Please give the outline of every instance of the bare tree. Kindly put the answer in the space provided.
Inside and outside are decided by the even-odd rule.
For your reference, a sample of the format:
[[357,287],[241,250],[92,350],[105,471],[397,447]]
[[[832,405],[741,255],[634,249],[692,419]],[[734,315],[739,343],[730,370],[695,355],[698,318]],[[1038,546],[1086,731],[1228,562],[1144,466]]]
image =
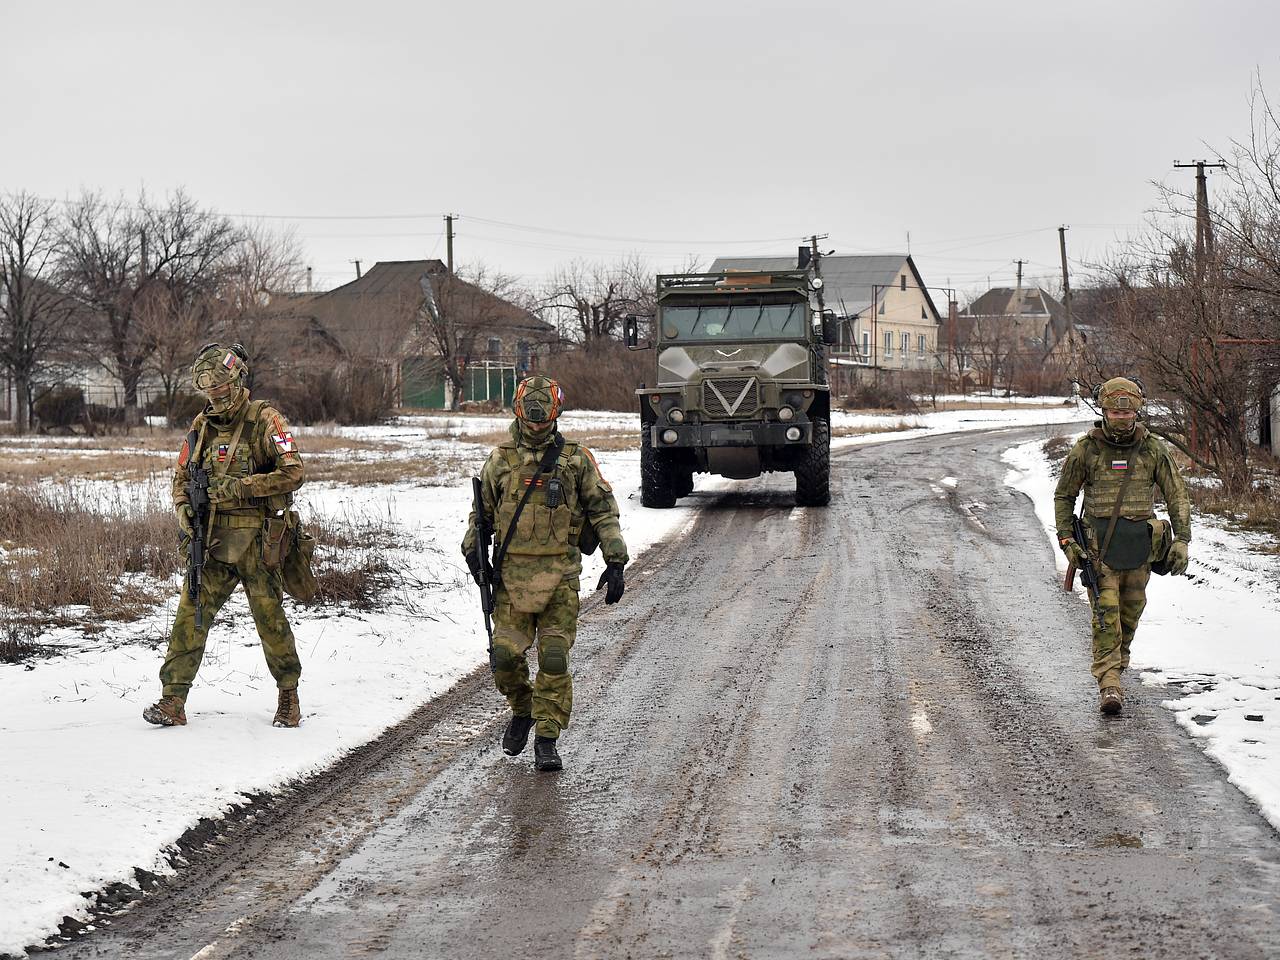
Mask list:
[[13,379],[16,395],[15,428],[20,433],[30,428],[37,381],[44,375],[52,379],[53,370],[69,321],[76,309],[75,302],[60,289],[56,268],[58,222],[53,203],[24,193],[0,197],[0,363]]
[[452,408],[457,409],[465,389],[465,362],[480,353],[480,337],[514,313],[523,313],[529,297],[515,277],[492,271],[480,263],[449,273],[424,274],[422,281],[422,300],[417,304],[418,312],[417,336],[423,351],[437,356],[442,366],[441,371],[451,386]]
[[122,382],[125,407],[137,416],[139,385],[156,345],[154,325],[139,321],[139,310],[147,304],[167,302],[173,309],[215,294],[226,272],[229,256],[241,241],[241,234],[229,219],[201,209],[180,190],[163,205],[151,203],[145,195],[133,207],[120,199],[109,202],[91,193],[70,207],[61,247],[64,272],[74,294],[96,314],[86,331],[82,354],[89,361],[101,365]]
[[543,312],[552,315],[563,337],[579,342],[588,349],[601,342],[616,337],[627,314],[650,312],[653,293],[653,272],[639,256],[633,256],[613,263],[576,260],[558,269],[546,285],[540,303]]

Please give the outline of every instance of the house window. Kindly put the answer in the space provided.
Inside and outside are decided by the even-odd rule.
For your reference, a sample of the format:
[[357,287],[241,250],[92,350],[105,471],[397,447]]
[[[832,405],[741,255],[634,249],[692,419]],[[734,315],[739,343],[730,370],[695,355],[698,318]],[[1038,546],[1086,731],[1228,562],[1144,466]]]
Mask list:
[[922,304],[921,309],[921,320],[928,320],[926,309]]
[[518,349],[517,366],[519,371],[523,372],[529,370],[531,366],[531,348],[529,342],[521,339],[518,343]]
[[870,362],[870,336],[869,332],[863,331],[862,334],[862,350],[861,348],[863,362]]
[[918,355],[922,357],[925,355],[926,349],[926,341],[927,339],[925,335],[918,335],[917,342],[918,340]]
[[901,352],[904,358],[909,354],[909,350],[910,334],[905,332],[901,334]]
[[907,278],[905,274],[901,274],[900,277],[900,289],[905,292],[907,288]]
[[893,331],[885,331],[884,336],[884,357],[891,357],[893,352]]
[[489,360],[499,360],[501,353],[501,339],[496,337],[489,337],[487,347],[487,355]]

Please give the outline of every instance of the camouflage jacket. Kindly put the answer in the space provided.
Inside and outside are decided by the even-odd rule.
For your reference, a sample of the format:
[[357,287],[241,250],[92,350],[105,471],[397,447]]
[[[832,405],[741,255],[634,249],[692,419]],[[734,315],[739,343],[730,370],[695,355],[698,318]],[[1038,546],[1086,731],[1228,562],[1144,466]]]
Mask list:
[[[553,469],[541,475],[518,520],[503,565],[503,580],[510,590],[523,586],[525,581],[577,579],[581,572],[581,555],[577,541],[587,521],[595,528],[606,561],[625,564],[629,559],[621,531],[617,503],[590,450],[578,443],[566,440]],[[538,468],[548,443],[554,441],[555,431],[536,447],[523,441],[517,422],[511,425],[512,439],[493,449],[481,471],[482,503],[494,530],[495,552],[507,535],[515,509]],[[462,546],[464,556],[474,551],[476,532],[473,507]],[[557,506],[547,505],[551,478],[558,478],[562,493]]]
[[[171,490],[174,506],[187,502],[188,463],[193,455],[198,455],[200,464],[212,472],[240,479],[244,499],[218,504],[218,513],[225,515],[248,514],[264,515],[267,510],[285,509],[291,501],[291,494],[303,483],[303,466],[296,442],[285,419],[270,402],[247,400],[240,411],[227,422],[210,416],[207,410],[197,415],[190,428],[198,438],[194,451],[185,440],[174,471]],[[234,450],[229,448],[240,422],[244,424]]]
[[[1110,517],[1123,488],[1124,496],[1119,515],[1133,521],[1154,518],[1154,490],[1159,488],[1167,506],[1175,537],[1189,543],[1191,539],[1190,502],[1183,479],[1166,445],[1150,433],[1144,425],[1138,423],[1133,441],[1122,445],[1108,439],[1099,423],[1073,446],[1063,464],[1055,493],[1055,523],[1060,540],[1072,537],[1071,520],[1078,494],[1084,489],[1084,501],[1080,516],[1105,520]],[[1123,483],[1126,473],[1131,475],[1127,485]]]

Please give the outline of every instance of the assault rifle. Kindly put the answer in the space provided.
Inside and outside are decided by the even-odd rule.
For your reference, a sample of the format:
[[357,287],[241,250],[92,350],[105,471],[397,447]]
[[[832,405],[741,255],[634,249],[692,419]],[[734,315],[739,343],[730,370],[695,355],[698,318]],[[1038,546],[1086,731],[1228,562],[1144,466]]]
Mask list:
[[[1086,588],[1092,609],[1096,612],[1099,593],[1099,580],[1097,571],[1089,552],[1088,544],[1081,519],[1073,514],[1072,521],[1073,538],[1084,553],[1084,557],[1079,566],[1080,579]],[[1073,561],[1069,565],[1064,583],[1064,590],[1069,592],[1074,589],[1078,565]]]
[[489,548],[493,533],[493,527],[484,509],[481,479],[472,477],[476,533],[474,550],[476,554],[477,568],[480,572],[479,584],[481,604],[488,642],[489,663],[492,671],[496,670],[493,645],[493,635],[491,619],[494,609],[494,593],[493,570],[489,558]]
[[192,534],[188,547],[188,561],[186,579],[187,594],[195,606],[195,624],[197,628],[204,626],[200,598],[207,547],[206,539],[210,513],[209,484],[209,471],[199,466],[196,447],[199,439],[193,430],[186,440],[190,458],[187,464],[188,478],[185,489],[193,513],[192,522]]

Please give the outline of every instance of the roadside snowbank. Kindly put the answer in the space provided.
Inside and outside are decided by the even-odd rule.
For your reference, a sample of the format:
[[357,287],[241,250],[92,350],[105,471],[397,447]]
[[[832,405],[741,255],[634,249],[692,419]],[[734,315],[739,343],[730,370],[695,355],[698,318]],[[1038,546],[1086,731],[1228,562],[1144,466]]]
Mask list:
[[[1231,530],[1214,517],[1194,516],[1189,568],[1186,577],[1152,577],[1148,589],[1149,600],[1134,643],[1131,663],[1146,684],[1172,686],[1181,689],[1182,696],[1164,702],[1187,732],[1202,742],[1207,753],[1225,767],[1229,780],[1254,800],[1272,825],[1280,829],[1280,635],[1280,555],[1258,551],[1276,546],[1271,537]],[[1055,551],[1058,574],[1065,574],[1066,560],[1056,546],[1052,493],[1057,480],[1038,440],[1011,448],[1003,458],[1012,467],[1005,482],[1030,497]],[[1083,586],[1077,584],[1077,594],[1088,602]]]

